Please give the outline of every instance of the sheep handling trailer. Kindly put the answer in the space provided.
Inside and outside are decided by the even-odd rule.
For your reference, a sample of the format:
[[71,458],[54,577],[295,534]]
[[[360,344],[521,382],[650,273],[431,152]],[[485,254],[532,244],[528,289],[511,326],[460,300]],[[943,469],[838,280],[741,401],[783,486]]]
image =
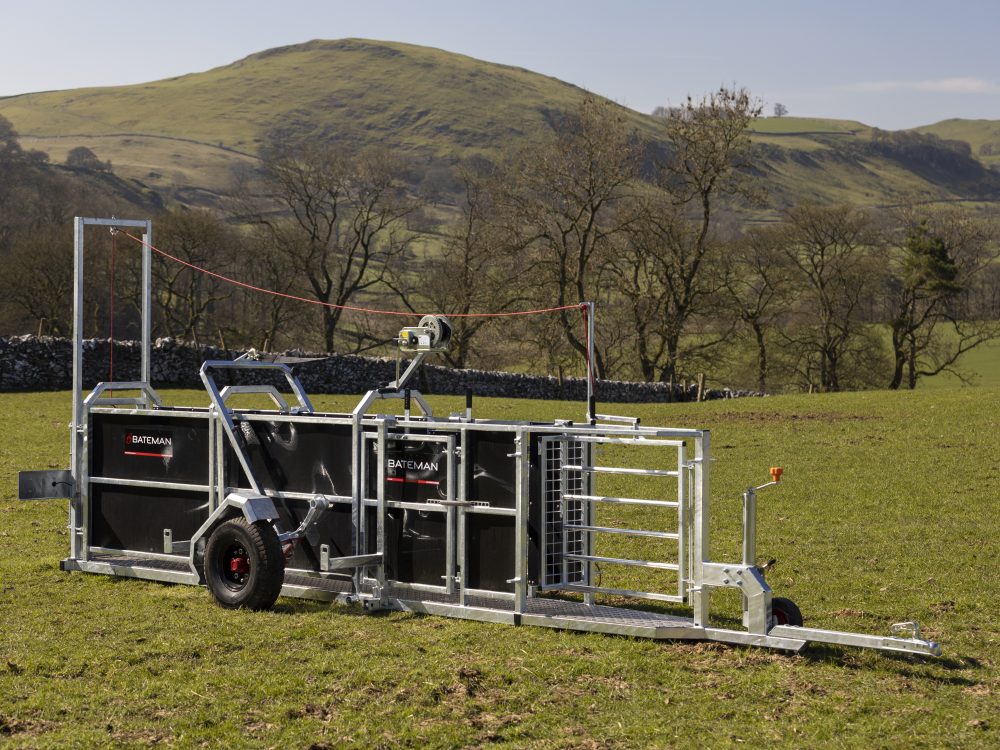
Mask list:
[[[814,642],[938,656],[939,644],[922,639],[916,622],[898,623],[886,637],[808,628],[792,601],[775,597],[755,559],[756,491],[780,480],[780,469],[772,469],[772,481],[744,493],[742,561],[718,562],[711,557],[710,538],[710,431],[642,426],[638,420],[596,414],[592,395],[583,423],[474,419],[469,395],[465,412],[437,417],[423,396],[406,386],[426,356],[447,346],[451,328],[445,318],[430,315],[399,333],[400,351],[413,359],[393,383],[366,392],[351,413],[317,413],[289,363],[245,356],[233,361],[205,361],[200,370],[209,403],[203,408],[167,406],[150,384],[151,224],[147,221],[76,218],[71,469],[20,473],[21,499],[69,499],[70,552],[61,569],[204,586],[223,608],[267,609],[279,595],[362,605],[365,611],[402,610],[465,619],[672,640],[708,640],[795,652]],[[84,228],[142,229],[142,359],[138,381],[99,383],[83,397]],[[714,627],[710,621],[710,594],[725,587],[741,591],[744,628]],[[230,399],[249,392],[271,398],[274,409],[235,409]],[[402,399],[402,414],[379,414],[374,409],[387,399]],[[668,604],[632,609],[597,601],[650,601]],[[628,571],[649,585],[626,587],[612,571]],[[588,341],[593,342],[593,315],[590,307]]]

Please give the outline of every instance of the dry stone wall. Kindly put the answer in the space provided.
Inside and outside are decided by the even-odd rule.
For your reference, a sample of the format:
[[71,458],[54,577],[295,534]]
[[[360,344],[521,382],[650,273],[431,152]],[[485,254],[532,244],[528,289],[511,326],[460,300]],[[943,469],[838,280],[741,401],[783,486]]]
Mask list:
[[[561,383],[557,378],[505,372],[454,369],[426,364],[412,385],[427,394],[462,394],[469,390],[475,395],[486,396],[583,401],[586,396],[586,378],[565,378]],[[70,389],[72,385],[72,345],[70,340],[51,337],[19,336],[0,339],[0,391],[37,391]],[[283,354],[302,357],[317,356],[325,359],[293,366],[308,393],[338,393],[359,394],[392,381],[396,374],[396,359],[362,357],[350,355],[321,355],[290,351]],[[198,370],[203,361],[210,359],[230,360],[244,353],[207,346],[198,346],[167,338],[156,340],[151,356],[151,381],[155,387],[179,387],[202,388]],[[639,403],[695,400],[696,386],[670,388],[667,384],[613,381],[601,381],[597,388],[597,402]],[[108,380],[110,344],[108,340],[94,339],[84,341],[84,387],[89,390],[98,382]],[[138,342],[114,342],[113,372],[115,381],[138,380],[142,347]],[[268,375],[244,372],[220,374],[219,383],[283,382]],[[713,399],[763,394],[725,389],[707,390],[704,398]]]

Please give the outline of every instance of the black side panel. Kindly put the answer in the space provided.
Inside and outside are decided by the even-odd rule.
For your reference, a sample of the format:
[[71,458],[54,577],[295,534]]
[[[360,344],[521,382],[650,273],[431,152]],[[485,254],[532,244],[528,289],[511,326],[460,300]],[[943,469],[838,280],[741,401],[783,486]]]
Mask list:
[[[447,497],[447,460],[445,444],[439,441],[420,442],[413,440],[398,441],[388,440],[386,444],[386,500],[392,502],[433,502]],[[372,440],[367,446],[368,486],[374,489],[377,485],[377,444]],[[374,496],[373,490],[369,493]]]
[[388,549],[392,551],[387,557],[387,577],[402,582],[442,586],[446,583],[443,578],[446,572],[446,515],[441,512],[428,512],[398,509],[387,510],[386,536]]
[[165,489],[122,487],[91,484],[91,545],[119,549],[163,553],[163,531],[167,528],[172,529],[172,537],[176,542],[190,539],[208,516],[208,493],[187,492]]
[[467,479],[468,500],[487,502],[493,507],[514,508],[516,503],[516,459],[508,455],[515,452],[514,434],[502,432],[469,432],[467,440],[468,460],[464,462]]
[[91,418],[91,456],[90,471],[92,476],[196,484],[208,484],[208,420],[203,418],[116,414],[93,414]]
[[469,513],[465,515],[467,534],[467,568],[465,577],[466,585],[470,588],[497,591],[514,592],[514,584],[506,582],[515,576],[515,518]]
[[[245,441],[253,470],[266,490],[351,496],[351,429],[350,425],[324,424],[304,420],[295,422],[239,421],[236,426]],[[227,445],[227,483],[232,486],[248,487],[237,457],[231,446]]]
[[[314,528],[318,536],[316,544],[312,544],[305,538],[296,544],[292,557],[287,564],[288,568],[319,571],[320,544],[329,544],[331,558],[353,555],[351,510],[348,505],[336,504],[331,508],[323,513]],[[308,511],[308,501],[292,499],[276,500],[275,505],[278,510],[282,530],[291,530],[297,527]]]

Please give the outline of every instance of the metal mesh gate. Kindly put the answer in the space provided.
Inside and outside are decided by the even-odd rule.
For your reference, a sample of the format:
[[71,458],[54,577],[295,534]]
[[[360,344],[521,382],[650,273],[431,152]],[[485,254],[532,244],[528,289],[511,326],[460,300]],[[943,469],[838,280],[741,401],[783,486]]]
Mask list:
[[[542,438],[543,482],[543,572],[541,588],[574,591],[590,594],[601,593],[681,603],[686,600],[689,504],[688,466],[684,441],[645,437],[606,436],[555,436]],[[676,577],[674,585],[653,590],[600,585],[600,571],[611,566],[621,566],[668,572]],[[602,465],[596,460],[604,446],[667,449],[676,450],[676,464],[657,461],[654,468]],[[637,556],[595,554],[608,537],[641,539],[648,551],[642,558]],[[603,506],[628,507],[646,519],[646,527],[638,528],[628,511],[624,511],[627,521],[617,521],[612,525],[602,524],[596,510]],[[598,492],[597,477],[623,477],[633,480],[629,487],[641,486],[641,491],[628,496]],[[654,483],[674,479],[669,490]]]

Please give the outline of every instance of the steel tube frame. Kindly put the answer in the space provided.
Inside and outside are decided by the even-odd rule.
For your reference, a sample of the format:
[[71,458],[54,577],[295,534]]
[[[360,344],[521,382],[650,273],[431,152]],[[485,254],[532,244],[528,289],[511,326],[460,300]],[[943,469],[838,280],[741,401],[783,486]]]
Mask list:
[[[600,416],[617,424],[595,424],[594,395],[594,303],[586,303],[588,339],[587,425],[474,420],[468,410],[464,418],[437,420],[420,392],[412,393],[423,415],[369,416],[367,410],[378,399],[403,397],[401,392],[369,391],[349,415],[317,414],[297,379],[285,365],[252,361],[204,363],[201,375],[213,403],[209,409],[164,408],[150,385],[151,293],[151,221],[76,217],[74,229],[72,476],[76,487],[70,505],[70,557],[61,564],[66,569],[182,583],[198,583],[198,574],[155,566],[184,560],[186,555],[90,547],[90,487],[98,484],[204,493],[212,515],[235,488],[226,487],[225,459],[227,442],[232,444],[249,482],[263,497],[309,499],[308,493],[265,492],[246,459],[233,430],[237,421],[311,422],[352,426],[351,496],[325,499],[331,504],[352,503],[352,555],[333,559],[324,551],[328,569],[353,569],[353,595],[298,583],[285,584],[283,594],[330,600],[362,599],[378,607],[395,607],[483,621],[520,623],[663,638],[696,638],[795,650],[813,641],[925,654],[938,654],[937,644],[914,638],[886,637],[777,625],[770,622],[771,592],[754,563],[755,495],[751,488],[745,503],[743,564],[712,562],[710,532],[710,432],[702,430],[641,427],[637,421]],[[86,399],[82,396],[85,227],[142,228],[142,355],[139,381],[99,384]],[[208,476],[206,485],[89,476],[91,416],[122,411],[119,406],[131,407],[127,414],[208,418]],[[582,534],[581,552],[568,550],[565,532],[556,550],[564,575],[555,588],[585,594],[582,605],[536,598],[528,564],[532,465],[532,438],[540,438],[542,468],[548,466],[547,445],[558,445],[559,506],[565,530]],[[387,509],[412,507],[444,513],[447,527],[445,585],[435,586],[387,580],[385,566]],[[630,530],[599,526],[593,522],[596,502],[641,503],[676,509],[678,532],[633,532],[678,543],[678,563],[636,560],[595,554],[593,536],[597,533],[628,534]],[[446,445],[447,498],[439,503],[399,503],[387,501],[385,458],[389,439],[438,440]],[[471,431],[514,433],[515,504],[513,508],[480,507],[467,503],[466,471],[457,469],[466,458],[467,438]],[[465,581],[469,554],[465,529],[467,513],[511,517],[515,524],[513,592],[468,589]],[[593,586],[593,565],[598,561],[678,572],[678,594]],[[601,443],[670,446],[678,450],[677,469],[637,469],[594,466],[594,448]],[[595,475],[602,473],[677,478],[676,500],[603,497],[595,493]],[[274,388],[234,386],[220,392],[208,372],[211,368],[274,369],[283,371],[300,404],[293,410]],[[739,587],[746,597],[746,632],[710,627],[710,591],[717,587]],[[595,592],[663,601],[688,602],[694,610],[690,619],[596,606]],[[278,405],[278,412],[240,412],[225,405],[229,395],[242,392],[267,393]],[[374,488],[369,487],[366,443],[375,440],[379,459]],[[635,625],[605,619],[607,610],[650,619]],[[582,563],[582,583],[567,581],[565,565],[572,560]],[[376,543],[369,544],[365,508],[376,508]],[[566,524],[567,502],[580,502],[580,520]],[[139,397],[103,396],[106,390],[139,390]],[[566,492],[570,471],[583,491]],[[550,551],[542,531],[543,567]],[[428,600],[426,594],[445,596],[449,601]],[[165,535],[165,545],[185,545]],[[335,574],[313,571],[321,581]],[[571,444],[580,457],[569,462]]]

